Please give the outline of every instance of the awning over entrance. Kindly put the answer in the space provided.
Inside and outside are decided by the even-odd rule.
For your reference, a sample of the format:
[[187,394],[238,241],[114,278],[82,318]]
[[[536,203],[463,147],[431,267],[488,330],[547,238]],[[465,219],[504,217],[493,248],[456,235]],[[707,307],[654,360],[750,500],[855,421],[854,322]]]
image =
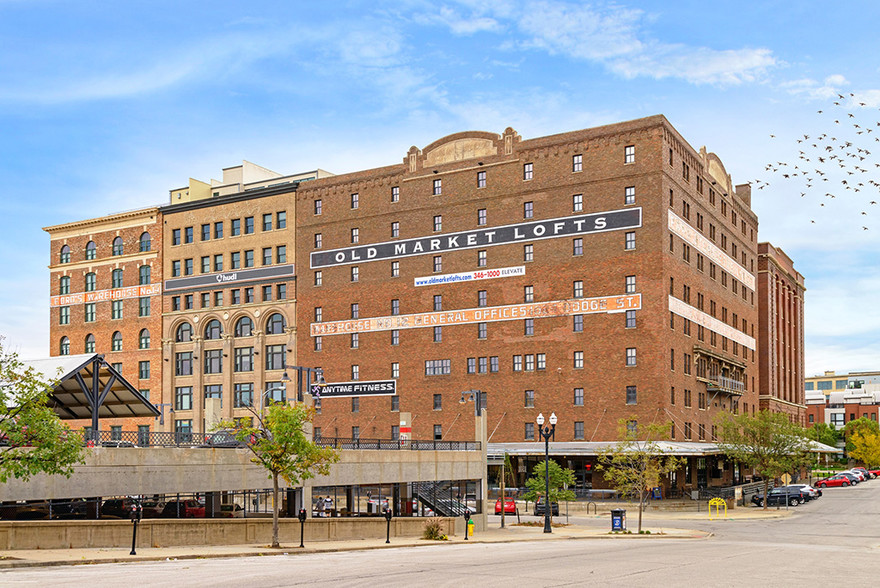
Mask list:
[[153,417],[159,415],[159,411],[113,368],[101,354],[93,353],[23,361],[25,367],[30,367],[42,374],[47,381],[59,380],[49,396],[49,406],[53,408],[61,419],[91,419],[93,430],[97,431],[99,418]]

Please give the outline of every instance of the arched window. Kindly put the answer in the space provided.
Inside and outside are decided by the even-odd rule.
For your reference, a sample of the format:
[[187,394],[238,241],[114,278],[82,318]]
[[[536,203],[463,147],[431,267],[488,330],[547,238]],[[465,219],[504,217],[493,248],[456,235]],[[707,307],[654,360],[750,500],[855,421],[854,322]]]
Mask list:
[[95,353],[95,338],[93,334],[88,334],[85,339],[85,353]]
[[124,246],[123,241],[121,237],[117,236],[113,241],[112,248],[112,255],[117,256],[122,255],[124,250]]
[[112,351],[122,351],[122,335],[119,331],[115,331],[112,336],[112,343],[111,347]]
[[122,269],[114,269],[112,272],[112,288],[121,288],[123,285],[123,273]]
[[204,338],[207,340],[212,340],[219,339],[222,335],[222,327],[220,323],[217,319],[211,319],[207,324],[205,328],[205,333]]
[[247,337],[253,335],[253,321],[248,317],[243,317],[238,320],[236,324],[234,333],[236,337]]
[[278,313],[274,313],[268,319],[266,327],[266,334],[272,335],[273,334],[282,334],[286,326],[286,322],[283,316]]
[[139,285],[149,285],[151,280],[151,266],[147,265],[139,267]]
[[89,241],[86,246],[85,253],[85,260],[92,260],[96,258],[96,246],[93,241]]
[[148,329],[142,329],[139,334],[139,349],[149,349],[151,344],[151,338],[150,333]]
[[69,263],[71,256],[70,247],[67,245],[63,245],[60,251],[60,256],[59,260],[61,264]]
[[85,279],[85,291],[88,292],[95,291],[96,287],[96,274],[91,272],[86,274]]
[[61,338],[60,345],[60,355],[69,355],[70,351],[70,342],[67,336]]
[[59,281],[59,295],[66,295],[70,293],[70,276],[62,276]]
[[151,238],[149,232],[144,232],[140,237],[139,243],[140,245],[140,252],[149,252],[151,249]]
[[189,323],[185,322],[180,324],[176,331],[175,340],[177,342],[190,342],[192,339],[192,335],[193,331],[192,327]]

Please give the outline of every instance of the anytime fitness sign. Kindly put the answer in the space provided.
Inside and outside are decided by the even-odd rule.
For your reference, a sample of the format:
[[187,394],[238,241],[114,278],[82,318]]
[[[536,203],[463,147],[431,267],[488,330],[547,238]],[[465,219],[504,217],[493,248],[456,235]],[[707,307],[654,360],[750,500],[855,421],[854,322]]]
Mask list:
[[315,251],[310,254],[310,268],[318,268],[444,252],[501,245],[519,242],[636,228],[641,227],[642,219],[642,208],[637,207],[626,209],[515,224],[438,236],[425,237],[323,251]]

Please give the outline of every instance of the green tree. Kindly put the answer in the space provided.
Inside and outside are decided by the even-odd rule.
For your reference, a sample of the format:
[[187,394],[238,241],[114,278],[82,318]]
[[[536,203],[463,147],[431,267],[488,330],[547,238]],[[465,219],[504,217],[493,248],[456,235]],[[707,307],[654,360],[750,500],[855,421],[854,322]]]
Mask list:
[[82,462],[83,448],[82,438],[71,431],[47,404],[48,396],[54,388],[55,382],[45,380],[43,375],[24,365],[15,353],[4,351],[0,336],[0,483],[4,483],[10,478],[26,480],[38,473],[59,474],[70,477],[75,464]]
[[638,531],[642,531],[643,510],[651,488],[659,485],[660,478],[678,469],[682,463],[680,459],[666,453],[657,442],[664,439],[670,429],[670,423],[649,425],[633,429],[629,427],[627,419],[620,419],[619,424],[619,441],[614,445],[602,451],[598,459],[598,469],[602,470],[604,479],[624,495],[638,497],[639,504]]
[[840,438],[840,431],[837,430],[835,426],[824,423],[817,423],[807,429],[807,434],[809,438],[831,447],[836,447],[836,443]]
[[764,509],[767,510],[767,496],[770,480],[810,465],[809,440],[806,431],[799,425],[792,422],[786,414],[762,410],[752,417],[745,413],[735,416],[729,413],[724,413],[718,417],[718,446],[728,457],[746,466],[754,469],[764,480]]
[[876,434],[880,434],[880,426],[877,422],[861,416],[860,418],[852,420],[845,425],[843,431],[846,442],[846,451],[849,456],[854,448],[853,441],[853,437],[857,434],[867,435]]
[[279,530],[279,479],[283,479],[291,486],[297,486],[304,480],[312,478],[317,474],[328,475],[331,465],[339,460],[339,453],[336,449],[322,447],[314,443],[305,433],[305,425],[311,422],[315,411],[302,404],[273,403],[264,413],[253,410],[254,424],[249,423],[242,419],[220,423],[220,427],[232,429],[237,439],[245,443],[252,454],[251,461],[265,468],[273,482],[273,527],[272,548],[280,547],[278,538]]
[[[575,484],[575,474],[573,470],[562,467],[554,461],[549,460],[549,497],[545,497],[544,504],[548,508],[552,518],[552,504],[567,500],[575,499],[575,493],[567,488]],[[543,497],[546,493],[546,484],[545,473],[548,462],[542,461],[535,466],[532,473],[532,477],[525,481],[528,491],[521,497],[525,500],[536,502],[539,497]]]
[[854,432],[850,440],[854,448],[848,453],[852,458],[862,462],[867,468],[876,468],[880,467],[880,433],[864,430]]

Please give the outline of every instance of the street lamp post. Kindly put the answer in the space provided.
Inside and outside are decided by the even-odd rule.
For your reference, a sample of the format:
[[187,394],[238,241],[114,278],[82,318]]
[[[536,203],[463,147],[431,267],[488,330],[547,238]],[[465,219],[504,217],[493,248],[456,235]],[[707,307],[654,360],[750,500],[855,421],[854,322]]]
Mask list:
[[[319,397],[321,388],[325,385],[322,368],[317,367],[313,368],[289,365],[284,365],[285,370],[282,376],[281,381],[285,383],[290,382],[291,378],[288,375],[286,369],[297,370],[297,402],[303,402],[303,373],[306,373],[307,383],[310,387],[309,392],[315,397]],[[315,373],[314,382],[314,386],[312,380],[312,373]]]
[[461,392],[460,404],[464,404],[470,401],[473,401],[475,405],[475,416],[477,417],[481,416],[481,414],[483,403],[486,393],[479,390],[470,390]]
[[550,426],[546,427],[543,426],[545,421],[543,414],[540,412],[536,419],[540,436],[545,440],[545,474],[544,527],[544,533],[552,533],[551,520],[551,510],[549,486],[549,441],[551,437],[555,437],[555,428],[557,421],[556,413],[551,413],[549,420]]

